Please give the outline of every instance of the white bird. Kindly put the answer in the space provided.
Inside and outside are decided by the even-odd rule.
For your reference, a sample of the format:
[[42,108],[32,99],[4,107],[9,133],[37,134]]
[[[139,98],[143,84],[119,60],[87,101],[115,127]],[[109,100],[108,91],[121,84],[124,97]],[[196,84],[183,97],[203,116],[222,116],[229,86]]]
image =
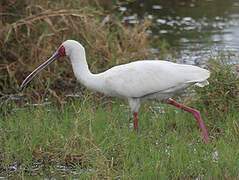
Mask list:
[[20,91],[31,81],[38,72],[58,58],[63,56],[67,56],[70,58],[74,74],[79,82],[91,89],[102,93],[108,96],[117,96],[128,100],[132,112],[134,116],[134,129],[138,132],[138,119],[137,114],[142,100],[152,99],[161,102],[170,104],[180,108],[192,114],[198,122],[202,131],[205,141],[208,142],[208,135],[201,118],[200,112],[196,110],[178,103],[170,97],[190,86],[195,85],[202,87],[209,84],[207,80],[211,74],[208,70],[200,68],[196,66],[173,63],[172,62],[157,60],[145,60],[137,61],[126,64],[116,66],[109,69],[104,72],[97,74],[92,74],[89,69],[87,62],[84,47],[79,42],[72,40],[67,40],[60,46],[53,56],[34,70],[23,82],[20,87]]

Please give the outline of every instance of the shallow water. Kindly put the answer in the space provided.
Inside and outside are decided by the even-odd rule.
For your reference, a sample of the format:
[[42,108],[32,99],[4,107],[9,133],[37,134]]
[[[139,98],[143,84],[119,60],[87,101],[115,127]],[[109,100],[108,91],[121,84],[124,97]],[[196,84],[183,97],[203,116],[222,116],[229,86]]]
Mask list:
[[227,54],[226,58],[229,58],[232,63],[238,63],[239,45],[239,0],[204,0],[200,1],[192,0],[172,0],[168,1],[162,0],[147,0],[149,1],[138,0],[133,3],[125,5],[121,5],[118,9],[119,12],[123,14],[122,22],[132,24],[137,23],[142,19],[146,17],[152,20],[153,24],[152,28],[147,32],[153,34],[154,38],[162,39],[162,38],[169,42],[170,46],[177,51],[176,57],[180,62],[190,64],[203,64],[208,58],[218,56],[221,54]]

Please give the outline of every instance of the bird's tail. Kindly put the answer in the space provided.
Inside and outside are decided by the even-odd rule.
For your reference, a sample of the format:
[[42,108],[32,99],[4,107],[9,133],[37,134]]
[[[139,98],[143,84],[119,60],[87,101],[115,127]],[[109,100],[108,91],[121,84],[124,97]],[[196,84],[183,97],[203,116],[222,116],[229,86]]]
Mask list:
[[205,81],[199,82],[195,84],[195,85],[199,87],[203,87],[209,85],[209,83],[206,79]]

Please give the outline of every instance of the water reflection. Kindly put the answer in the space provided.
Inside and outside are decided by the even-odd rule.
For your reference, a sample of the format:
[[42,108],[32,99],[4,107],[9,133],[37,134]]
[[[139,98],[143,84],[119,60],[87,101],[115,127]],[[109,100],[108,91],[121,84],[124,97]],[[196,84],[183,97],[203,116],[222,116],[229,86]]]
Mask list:
[[[149,33],[153,33],[155,37],[160,39],[165,38],[170,44],[173,47],[179,51],[179,59],[184,62],[192,64],[199,62],[199,58],[201,59],[202,63],[210,57],[223,51],[233,51],[238,57],[239,47],[239,0],[206,0],[202,1],[190,0],[172,0],[168,1],[162,0],[149,0],[147,1],[139,0],[121,7],[117,10],[122,13],[124,17],[121,21],[132,24],[138,23],[138,20],[147,17],[153,21],[153,25]],[[237,57],[230,59],[236,62],[238,58]]]

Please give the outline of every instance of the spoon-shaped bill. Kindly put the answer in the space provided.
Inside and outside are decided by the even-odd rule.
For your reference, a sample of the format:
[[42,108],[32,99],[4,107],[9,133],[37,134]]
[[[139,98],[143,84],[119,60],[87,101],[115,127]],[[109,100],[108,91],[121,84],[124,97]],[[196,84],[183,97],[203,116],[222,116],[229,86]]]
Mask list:
[[59,53],[57,52],[55,53],[46,61],[35,69],[32,73],[28,75],[22,83],[19,89],[21,92],[27,85],[28,84],[29,84],[36,75],[43,69],[54,61],[59,57],[60,57]]

